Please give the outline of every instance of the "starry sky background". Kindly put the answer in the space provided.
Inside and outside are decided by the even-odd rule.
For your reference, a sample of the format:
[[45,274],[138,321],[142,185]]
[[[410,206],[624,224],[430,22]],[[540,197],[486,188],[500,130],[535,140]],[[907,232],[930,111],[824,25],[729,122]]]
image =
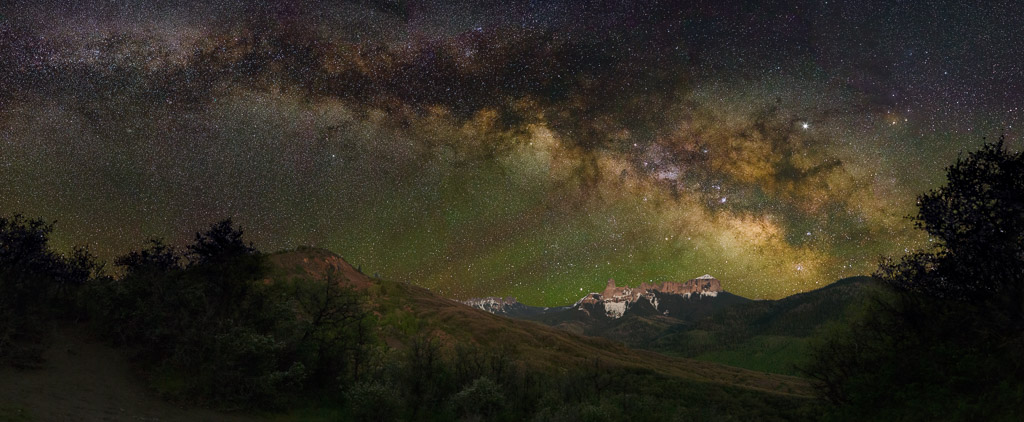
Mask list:
[[0,4],[0,214],[19,212],[58,221],[54,241],[62,249],[85,244],[104,260],[143,246],[150,235],[181,245],[210,223],[231,215],[264,252],[311,244],[335,251],[366,272],[417,283],[457,299],[488,295],[517,296],[526,304],[568,304],[614,278],[621,284],[688,279],[710,272],[730,291],[750,298],[776,298],[815,288],[845,276],[871,273],[881,255],[897,254],[928,244],[907,219],[918,194],[943,182],[944,169],[960,154],[1004,133],[1019,150],[1024,87],[1024,13],[1016,2],[806,1],[456,1],[250,2],[12,1]]

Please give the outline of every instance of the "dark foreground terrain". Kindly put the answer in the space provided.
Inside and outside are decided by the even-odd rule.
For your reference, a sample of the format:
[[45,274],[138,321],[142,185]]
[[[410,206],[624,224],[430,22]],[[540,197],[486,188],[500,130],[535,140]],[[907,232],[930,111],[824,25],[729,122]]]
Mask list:
[[[755,371],[630,348],[619,342],[576,334],[537,323],[500,317],[439,296],[418,286],[368,277],[336,255],[325,250],[306,248],[266,255],[242,247],[240,258],[159,269],[144,264],[118,279],[96,278],[77,288],[74,304],[56,306],[42,329],[37,323],[19,343],[22,356],[0,370],[0,420],[520,420],[691,420],[756,419],[763,420],[814,420],[820,407],[809,382],[801,378]],[[156,246],[133,256],[148,263],[169,250]],[[241,278],[219,271],[223,268],[242,268],[238,262],[253,263]],[[242,298],[224,302],[212,287],[229,288]],[[42,354],[30,356],[34,346]],[[240,284],[224,286],[227,279]]]
[[156,396],[119,350],[114,349],[85,332],[86,327],[78,326],[55,331],[43,355],[44,361],[39,368],[19,369],[0,366],[0,417],[0,421],[235,421],[252,420],[256,416],[251,417],[195,407],[178,406]]

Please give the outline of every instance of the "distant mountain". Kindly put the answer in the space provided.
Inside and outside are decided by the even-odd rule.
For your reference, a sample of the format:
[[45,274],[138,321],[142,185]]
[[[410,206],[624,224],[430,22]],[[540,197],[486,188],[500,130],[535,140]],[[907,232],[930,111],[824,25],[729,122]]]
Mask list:
[[495,314],[515,318],[536,319],[545,321],[552,325],[558,325],[555,321],[561,319],[572,321],[582,319],[569,311],[577,311],[588,317],[598,321],[613,320],[625,316],[641,315],[646,316],[661,315],[679,319],[690,319],[707,314],[712,304],[719,305],[740,302],[748,300],[724,291],[719,280],[708,274],[685,282],[642,283],[637,287],[617,286],[614,279],[610,279],[603,292],[593,292],[586,295],[570,306],[550,307],[536,307],[523,304],[512,297],[489,297],[469,299],[461,302],[472,307]]
[[[500,315],[537,321],[570,332],[620,341],[631,347],[649,349],[677,356],[694,357],[764,371],[795,374],[794,364],[798,363],[806,350],[808,339],[827,323],[843,319],[850,308],[862,302],[869,287],[876,284],[870,277],[854,277],[840,280],[822,288],[776,300],[751,300],[726,292],[719,281],[708,274],[685,282],[642,283],[636,288],[621,286],[611,279],[603,291],[588,294],[569,307],[549,308],[528,307],[520,303],[497,302],[475,307]],[[531,308],[529,312],[518,311],[524,308]]]
[[752,301],[725,308],[690,323],[678,324],[666,327],[656,335],[639,342],[626,342],[633,347],[645,348],[673,355],[691,357],[762,371],[797,375],[796,367],[805,357],[810,339],[829,323],[843,320],[866,300],[870,291],[879,285],[873,278],[860,276],[843,279],[819,289],[793,295],[777,300],[764,300]]
[[[797,375],[796,367],[805,359],[810,339],[829,323],[842,320],[865,301],[869,291],[878,283],[868,276],[843,279],[819,289],[790,296],[777,300],[749,301],[720,309],[702,318],[661,328],[657,334],[633,341],[626,341],[630,346],[649,349],[672,355],[691,357],[762,371]],[[608,332],[605,337],[614,338],[614,333]]]
[[694,328],[716,331],[744,331],[752,333],[805,337],[811,335],[825,323],[839,320],[845,317],[850,306],[860,304],[863,300],[870,287],[878,285],[872,277],[860,276],[842,279],[818,289],[793,295],[777,300],[757,300],[726,309],[698,322]]
[[526,306],[511,298],[486,298],[473,301],[469,305],[444,298],[426,289],[407,283],[370,278],[332,252],[314,248],[301,248],[269,255],[271,279],[279,281],[300,278],[337,282],[368,294],[367,301],[378,324],[374,329],[390,348],[404,350],[417,338],[425,335],[440,339],[454,354],[456,342],[494,348],[511,346],[517,357],[517,364],[535,371],[561,373],[567,370],[586,370],[599,363],[603,371],[650,371],[658,376],[698,383],[710,389],[737,388],[762,394],[804,397],[810,395],[809,385],[802,379],[760,373],[726,366],[667,356],[649,351],[631,349],[622,344],[604,339],[582,336],[533,322],[492,315],[490,310],[503,311],[509,314],[540,312],[540,315],[573,311],[565,307],[547,308]]
[[493,314],[522,319],[541,315],[545,313],[565,310],[570,308],[569,306],[557,307],[538,307],[526,305],[520,302],[514,297],[485,297],[483,298],[473,298],[460,302],[471,307],[485,311]]
[[662,315],[675,317],[692,314],[692,309],[697,301],[707,298],[716,298],[723,292],[720,281],[709,275],[705,275],[685,282],[641,283],[639,287],[617,286],[615,281],[611,278],[602,293],[591,293],[577,301],[571,308],[598,319],[618,319],[628,315]]
[[642,283],[637,287],[620,286],[610,279],[603,292],[587,294],[568,309],[543,313],[527,318],[568,331],[586,335],[603,337],[624,342],[634,347],[645,346],[668,328],[708,316],[717,311],[750,300],[724,291],[722,283],[711,275],[706,275],[684,282]]

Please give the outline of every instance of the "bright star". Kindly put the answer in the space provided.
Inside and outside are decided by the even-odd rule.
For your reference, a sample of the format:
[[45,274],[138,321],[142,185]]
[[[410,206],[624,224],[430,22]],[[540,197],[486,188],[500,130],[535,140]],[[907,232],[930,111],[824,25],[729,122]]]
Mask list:
[[802,128],[806,130],[807,129],[809,129],[809,125],[810,126],[808,122],[803,122],[801,125]]

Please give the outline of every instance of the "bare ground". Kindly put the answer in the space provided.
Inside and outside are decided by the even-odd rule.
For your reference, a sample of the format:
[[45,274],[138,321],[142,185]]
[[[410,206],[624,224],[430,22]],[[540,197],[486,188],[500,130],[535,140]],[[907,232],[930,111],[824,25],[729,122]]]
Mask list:
[[42,368],[21,370],[8,367],[0,367],[0,421],[238,421],[259,420],[251,416],[217,412],[209,409],[179,407],[154,396],[146,387],[145,382],[134,375],[125,357],[115,349],[91,338],[81,330],[65,329],[55,332],[44,355]]

